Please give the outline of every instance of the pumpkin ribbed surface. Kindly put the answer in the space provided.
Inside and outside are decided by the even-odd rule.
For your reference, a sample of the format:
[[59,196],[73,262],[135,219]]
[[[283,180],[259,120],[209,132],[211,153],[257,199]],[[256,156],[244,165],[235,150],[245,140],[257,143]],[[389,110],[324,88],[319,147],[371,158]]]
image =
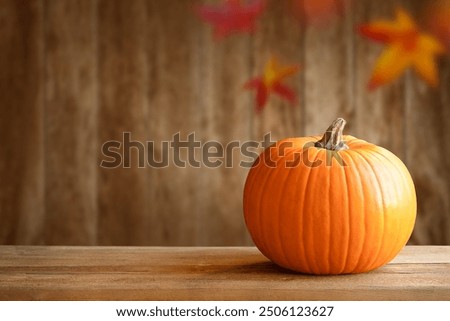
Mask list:
[[413,182],[407,169],[400,159],[386,149],[350,136],[342,136],[349,149],[334,151],[316,147],[313,144],[321,137],[309,137],[285,139],[266,149],[255,162],[248,175],[244,190],[244,212],[245,222],[255,244],[264,255],[278,265],[295,271],[312,274],[336,274],[364,272],[380,267],[394,258],[407,242],[413,230],[416,214],[416,197]]

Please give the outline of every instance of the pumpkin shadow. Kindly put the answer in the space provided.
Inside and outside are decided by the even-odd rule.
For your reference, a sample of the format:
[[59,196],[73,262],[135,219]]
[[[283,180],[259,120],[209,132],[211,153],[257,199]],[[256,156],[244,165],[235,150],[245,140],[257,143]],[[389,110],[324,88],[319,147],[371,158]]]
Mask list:
[[249,276],[260,275],[279,275],[302,276],[306,276],[315,277],[315,275],[312,275],[294,271],[281,267],[270,261],[262,261],[260,262],[254,262],[252,263],[235,265],[231,267],[228,266],[221,271],[224,272],[234,274],[240,274]]
[[[335,278],[335,279],[351,277],[355,278],[359,277],[361,273],[351,274],[353,273],[343,274],[311,274],[300,272],[295,271],[282,267],[270,261],[263,261],[259,262],[255,262],[246,264],[241,264],[230,267],[231,266],[224,267],[223,272],[239,275],[247,275],[247,277],[268,275],[275,276],[281,276],[284,278],[309,278],[307,279],[316,278]],[[375,273],[372,271],[368,272],[362,274],[366,274],[364,275]]]

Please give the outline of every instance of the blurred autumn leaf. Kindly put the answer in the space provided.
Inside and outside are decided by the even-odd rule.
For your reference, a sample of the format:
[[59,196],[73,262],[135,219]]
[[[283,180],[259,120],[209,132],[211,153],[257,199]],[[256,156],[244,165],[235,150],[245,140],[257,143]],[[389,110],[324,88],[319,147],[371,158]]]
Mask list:
[[267,101],[269,94],[272,92],[287,100],[292,104],[294,104],[296,100],[296,95],[294,91],[282,83],[284,79],[297,73],[300,67],[299,65],[282,66],[278,61],[276,57],[272,56],[266,63],[263,75],[259,77],[252,79],[245,84],[243,88],[256,90],[256,111],[262,111]]
[[368,87],[372,89],[391,82],[400,76],[408,67],[412,67],[416,73],[426,81],[430,85],[434,87],[438,85],[438,73],[435,58],[445,53],[445,49],[442,43],[435,37],[420,30],[408,12],[403,9],[397,8],[395,20],[391,21],[385,20],[377,20],[371,23],[361,25],[359,28],[360,33],[370,39],[383,43],[387,46],[376,62]]
[[200,18],[203,21],[213,26],[215,39],[218,40],[236,33],[252,33],[256,27],[256,21],[263,12],[265,8],[266,4],[265,0],[256,0],[248,1],[244,3],[239,0],[225,0],[219,5],[214,6],[210,5],[203,5],[195,7],[194,10]]

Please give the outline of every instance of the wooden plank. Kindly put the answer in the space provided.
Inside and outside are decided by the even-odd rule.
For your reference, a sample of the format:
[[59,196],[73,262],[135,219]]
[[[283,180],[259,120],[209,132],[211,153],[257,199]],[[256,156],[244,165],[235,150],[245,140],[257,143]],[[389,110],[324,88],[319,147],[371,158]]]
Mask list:
[[304,74],[304,130],[306,135],[322,135],[334,119],[341,117],[347,120],[346,133],[353,133],[355,122],[355,108],[353,100],[354,80],[354,57],[353,52],[354,40],[352,8],[347,4],[342,16],[336,17],[323,26],[310,25],[306,28],[304,38],[304,63],[305,67]]
[[[139,0],[128,1],[112,0],[99,0],[98,5],[98,62],[99,84],[98,141],[99,147],[109,141],[121,142],[120,154],[123,162],[116,168],[100,168],[98,174],[98,243],[102,245],[112,245],[116,244],[127,245],[146,244],[151,231],[148,218],[148,179],[145,168],[139,168],[138,147],[124,146],[124,134],[130,133],[129,141],[145,142],[147,138],[146,134],[149,121],[148,106],[148,94],[147,43],[151,41],[147,33],[147,1]],[[99,156],[102,161],[107,159]]]
[[35,247],[1,246],[0,254],[0,299],[7,300],[199,300],[450,300],[450,247],[406,247],[394,261],[383,267],[368,273],[352,275],[326,276],[311,276],[294,273],[279,268],[270,262],[254,247],[207,247],[203,248],[175,247],[164,248],[128,247]]
[[428,264],[426,263],[439,264],[443,263],[447,264],[450,263],[450,255],[444,255],[448,250],[448,246],[406,246],[400,253],[397,257],[393,259],[391,263],[399,264],[410,263],[421,263]]
[[19,1],[12,1],[3,0],[0,4],[0,133],[1,140],[0,151],[0,244],[38,244],[43,242],[44,202],[44,91],[43,83],[44,71],[43,38],[43,6],[41,0]]
[[[242,225],[236,212],[238,199],[232,199],[236,194],[235,190],[228,198],[229,186],[242,178],[234,176],[225,179],[226,171],[221,169],[208,169],[201,162],[203,154],[199,145],[213,139],[223,143],[235,133],[240,133],[245,117],[239,114],[237,99],[231,99],[239,93],[239,83],[232,83],[242,80],[242,75],[234,75],[233,68],[239,67],[244,68],[245,46],[244,42],[213,43],[210,27],[202,22],[194,15],[193,6],[200,3],[187,0],[161,3],[149,2],[148,14],[151,25],[152,41],[149,53],[149,66],[151,70],[150,88],[150,129],[149,136],[155,143],[155,153],[160,160],[162,152],[161,141],[171,141],[178,132],[180,141],[188,141],[188,135],[192,134],[193,158],[197,165],[187,161],[189,156],[186,148],[170,148],[169,165],[165,168],[152,168],[149,172],[150,219],[152,223],[151,245],[192,245],[235,244],[242,234]],[[220,64],[238,63],[225,74],[225,68]],[[175,158],[186,163],[181,166],[176,164]],[[235,52],[231,54],[230,50],[244,50],[244,52]],[[234,117],[235,123],[226,123]],[[226,57],[224,53],[230,53],[231,57]]]
[[[406,160],[415,184],[418,198],[418,214],[411,242],[417,244],[450,244],[450,200],[448,196],[450,192],[450,147],[448,143],[450,136],[450,63],[448,57],[439,60],[439,66],[440,84],[438,88],[432,88],[428,85],[414,73],[410,72],[407,77],[406,90],[406,141],[407,151]],[[419,17],[427,3],[412,1],[405,1],[406,7],[415,17]]]
[[45,4],[46,27],[45,34],[46,79],[45,83],[46,95],[45,101],[46,109],[46,206],[45,239],[46,244],[92,245],[96,243],[97,223],[97,163],[98,143],[96,138],[97,122],[96,23],[96,2],[88,0],[73,1],[47,0]]
[[[197,192],[198,179],[193,168],[188,166],[179,166],[175,164],[178,160],[185,161],[189,158],[186,148],[175,148],[165,151],[161,145],[163,141],[168,142],[173,141],[173,137],[178,133],[179,141],[186,141],[196,127],[198,108],[194,99],[193,85],[196,81],[194,77],[192,49],[199,44],[194,41],[195,18],[189,1],[173,1],[161,3],[154,1],[149,1],[147,10],[151,43],[150,41],[147,59],[150,70],[149,89],[149,139],[154,142],[154,148],[153,155],[158,161],[162,160],[164,153],[168,154],[168,164],[163,168],[150,168],[148,175],[149,219],[151,223],[151,232],[149,236],[149,242],[153,245],[195,245],[198,208],[194,196]],[[198,150],[194,154],[197,160]]]
[[[198,192],[191,196],[199,206],[196,224],[196,244],[204,246],[228,246],[250,244],[250,238],[245,226],[242,211],[242,191],[248,169],[240,164],[243,158],[239,148],[244,141],[250,140],[251,136],[250,128],[253,112],[252,97],[242,89],[243,84],[251,78],[251,70],[250,61],[252,54],[252,35],[244,34],[235,34],[223,39],[217,40],[213,38],[212,28],[204,24],[194,24],[197,29],[195,41],[198,45],[193,47],[192,52],[194,60],[192,60],[195,78],[194,88],[197,105],[196,113],[200,122],[196,124],[195,133],[205,147],[202,152],[203,161],[202,168],[197,171],[198,183]],[[216,146],[221,149],[222,158],[208,157],[209,153],[216,150]]]
[[[353,135],[388,149],[405,161],[406,154],[404,137],[405,127],[405,105],[404,95],[405,77],[402,77],[394,82],[370,91],[367,87],[374,66],[381,52],[385,49],[384,45],[358,35],[356,29],[355,32],[354,72],[355,130]],[[354,1],[353,12],[355,25],[366,24],[381,19],[394,19],[396,5],[388,1],[375,2],[367,0]]]
[[[265,63],[273,56],[277,57],[282,65],[289,65],[298,64],[302,67],[298,74],[286,80],[286,84],[296,92],[298,99],[297,103],[293,106],[281,98],[272,94],[269,99],[264,109],[261,113],[253,114],[252,129],[253,141],[262,142],[265,134],[270,133],[272,142],[288,137],[298,136],[304,133],[303,112],[305,107],[304,80],[306,69],[306,63],[304,60],[304,50],[303,29],[299,21],[296,20],[292,14],[292,1],[268,1],[266,12],[261,18],[258,30],[254,36],[253,41],[252,78],[262,74],[264,69]],[[255,103],[254,92],[247,94],[252,96],[252,109]]]
[[[132,0],[129,5],[119,1],[77,2],[50,0],[11,1],[3,0],[0,7],[0,93],[0,133],[2,139],[0,165],[0,243],[16,244],[95,244],[99,228],[99,244],[140,244],[185,245],[246,244],[248,239],[242,224],[240,205],[241,187],[246,171],[221,168],[215,170],[171,167],[166,169],[137,169],[134,151],[131,169],[100,169],[96,174],[98,150],[106,140],[122,140],[123,131],[131,132],[133,140],[170,140],[178,130],[183,140],[194,130],[201,141],[216,139],[224,143],[239,136],[260,141],[264,133],[271,131],[273,139],[302,134],[322,133],[334,116],[343,115],[349,122],[347,132],[389,148],[408,163],[415,180],[419,197],[419,215],[412,242],[423,244],[450,244],[450,201],[447,196],[450,189],[450,179],[445,175],[450,170],[449,151],[445,144],[450,138],[449,65],[447,57],[440,61],[441,88],[430,90],[412,74],[372,93],[366,92],[364,88],[374,61],[382,48],[354,34],[353,25],[380,17],[392,17],[393,4],[354,0],[354,11],[326,28],[309,27],[306,31],[290,16],[287,2],[271,2],[255,36],[238,35],[217,43],[210,41],[210,29],[191,14],[191,0],[163,2]],[[276,98],[271,99],[263,114],[255,115],[251,109],[252,93],[233,88],[247,78],[258,74],[271,53],[276,53],[284,64],[302,62],[303,69],[290,83],[300,93],[300,103],[294,108]],[[419,16],[417,2],[405,0],[405,5]],[[44,202],[48,202],[48,214],[44,220]],[[102,215],[96,219],[97,202]],[[97,116],[99,122],[98,137],[96,131]],[[413,133],[420,124],[419,134]]]

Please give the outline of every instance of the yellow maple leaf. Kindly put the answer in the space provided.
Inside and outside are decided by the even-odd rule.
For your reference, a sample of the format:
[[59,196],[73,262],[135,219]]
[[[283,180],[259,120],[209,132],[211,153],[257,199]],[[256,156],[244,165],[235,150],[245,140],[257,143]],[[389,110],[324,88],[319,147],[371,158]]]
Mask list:
[[407,68],[412,67],[416,73],[430,85],[434,87],[438,86],[438,73],[435,58],[445,53],[445,47],[437,38],[420,30],[412,18],[405,10],[398,8],[396,12],[396,19],[392,21],[381,20],[359,26],[359,30],[361,34],[373,40],[381,42],[388,46],[382,53],[375,64],[368,87],[372,89],[391,82],[400,76]]

